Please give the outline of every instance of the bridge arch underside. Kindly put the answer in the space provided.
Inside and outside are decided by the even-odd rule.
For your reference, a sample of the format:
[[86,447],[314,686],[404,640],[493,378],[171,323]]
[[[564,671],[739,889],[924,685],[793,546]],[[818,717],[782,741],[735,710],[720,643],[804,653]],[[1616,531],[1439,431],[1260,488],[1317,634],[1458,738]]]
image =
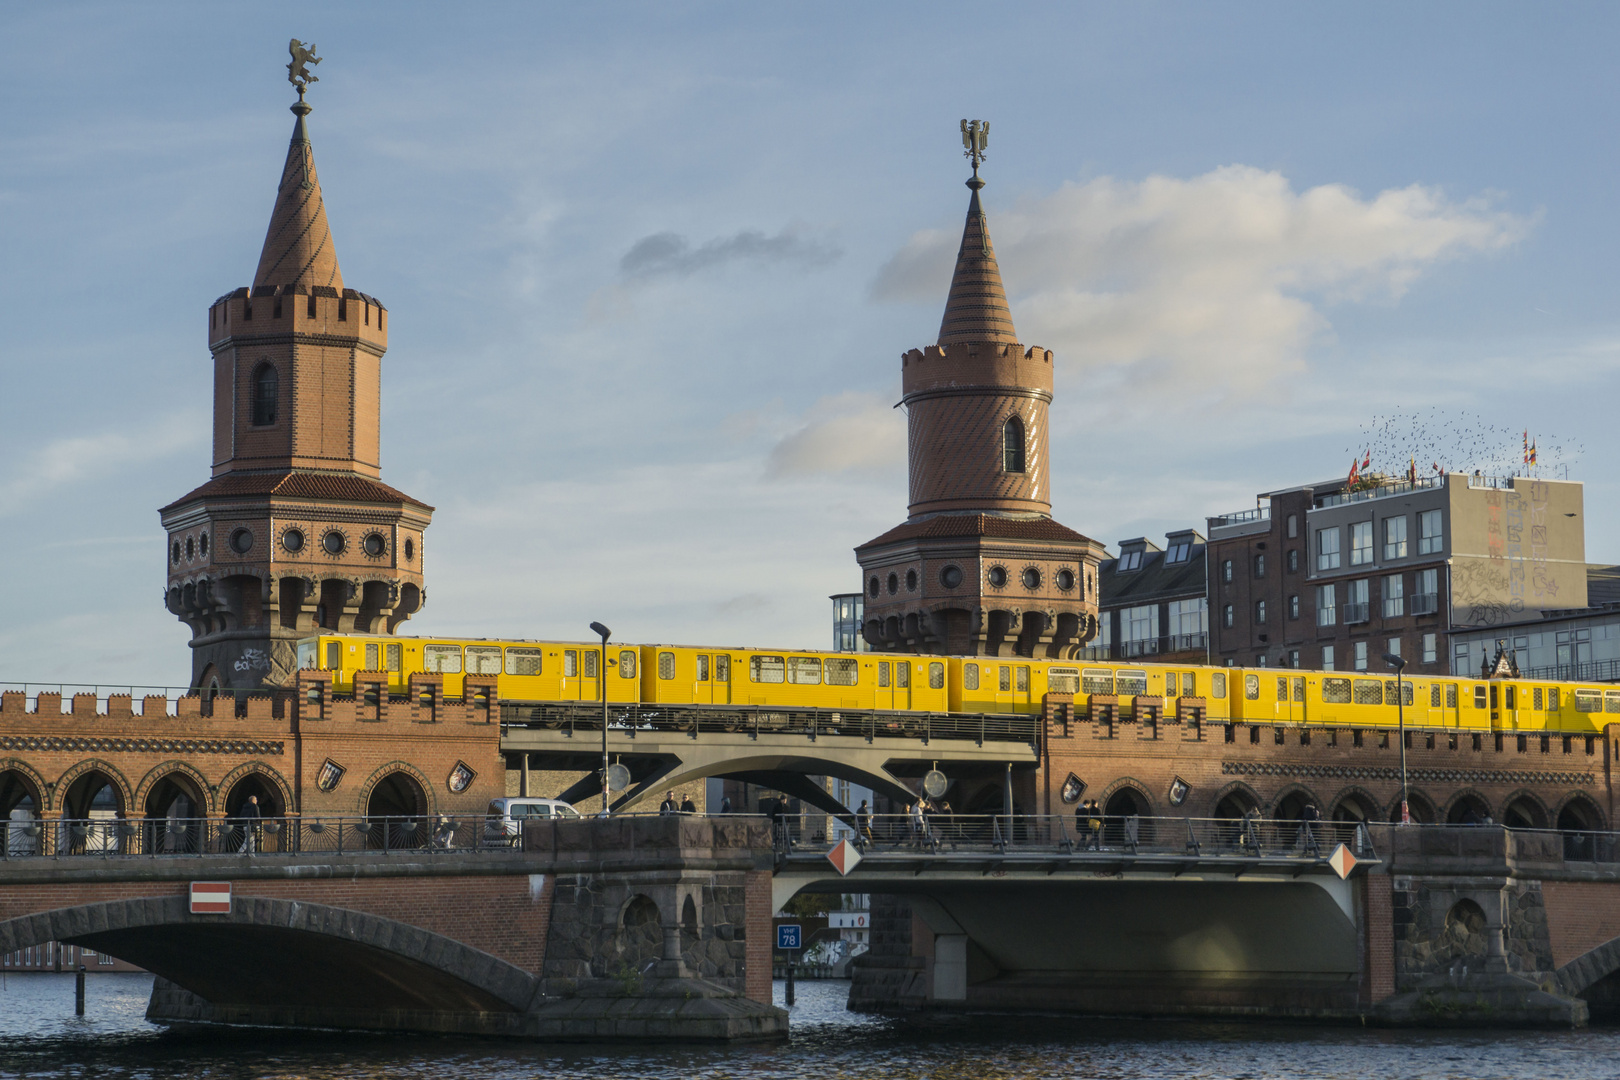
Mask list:
[[106,902],[59,909],[0,922],[0,952],[58,940],[107,953],[148,969],[158,977],[148,1018],[159,1021],[353,1027],[391,1030],[516,1031],[537,985],[533,975],[496,957],[432,932],[364,912],[297,901],[237,897],[230,915],[191,915],[186,897],[163,897]]
[[835,892],[855,889],[907,899],[913,914],[913,955],[931,956],[918,980],[927,1006],[1020,1012],[1046,1010],[1096,1014],[1189,1015],[1349,1016],[1358,1013],[1360,962],[1351,886],[1336,879],[1105,879],[929,882],[915,878],[867,879],[857,873],[846,879],[831,877],[807,884],[807,891]]

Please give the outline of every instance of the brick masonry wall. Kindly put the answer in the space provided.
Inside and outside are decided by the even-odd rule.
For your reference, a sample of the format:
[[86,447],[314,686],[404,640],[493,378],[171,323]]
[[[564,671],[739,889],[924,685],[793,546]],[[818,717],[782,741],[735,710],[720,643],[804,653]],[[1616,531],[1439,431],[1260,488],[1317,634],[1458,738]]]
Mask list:
[[745,994],[749,999],[765,1004],[772,1004],[773,994],[771,959],[773,946],[772,929],[771,873],[767,871],[748,871],[746,879],[746,931]]
[[1562,967],[1586,952],[1620,936],[1620,890],[1611,884],[1591,882],[1564,882],[1544,881],[1541,889],[1553,966]]
[[1388,874],[1368,874],[1362,880],[1364,913],[1363,968],[1361,995],[1364,1004],[1373,1005],[1395,993],[1395,959],[1391,880]]

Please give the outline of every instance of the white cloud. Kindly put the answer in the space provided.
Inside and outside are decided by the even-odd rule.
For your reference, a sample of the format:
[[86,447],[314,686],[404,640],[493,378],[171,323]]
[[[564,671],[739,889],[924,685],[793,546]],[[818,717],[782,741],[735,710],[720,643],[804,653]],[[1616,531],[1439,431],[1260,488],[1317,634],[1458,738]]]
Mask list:
[[53,440],[27,454],[20,463],[0,476],[0,517],[16,514],[34,498],[83,481],[122,473],[202,443],[209,428],[206,417],[195,412],[166,416],[138,431],[108,432],[92,436],[77,436]]
[[[1297,192],[1283,175],[1245,166],[1227,166],[1188,180],[1157,176],[1133,183],[1106,177],[1062,189],[1007,211],[991,210],[991,228],[1022,340],[1055,349],[1062,363],[1108,369],[1124,381],[1227,387],[1249,393],[1305,366],[1307,348],[1330,329],[1322,308],[1332,303],[1398,299],[1425,271],[1445,260],[1508,247],[1527,235],[1535,220],[1500,210],[1486,197],[1454,202],[1437,189],[1414,185],[1367,197],[1336,183]],[[943,230],[917,232],[881,271],[872,290],[875,299],[939,301],[948,283],[958,237]]]
[[776,476],[840,473],[855,470],[881,470],[903,465],[907,457],[905,417],[893,408],[892,403],[871,394],[848,392],[819,399],[803,416],[800,426],[773,447],[767,465],[767,475]]

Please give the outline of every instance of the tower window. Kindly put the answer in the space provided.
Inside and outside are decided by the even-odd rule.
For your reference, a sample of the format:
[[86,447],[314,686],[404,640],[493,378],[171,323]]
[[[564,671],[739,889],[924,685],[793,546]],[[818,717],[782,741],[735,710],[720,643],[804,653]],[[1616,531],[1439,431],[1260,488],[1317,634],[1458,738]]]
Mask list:
[[1025,472],[1025,436],[1024,425],[1016,415],[1008,418],[1004,426],[1004,472],[1012,474],[1021,474]]
[[268,426],[276,423],[279,385],[279,378],[276,368],[268,363],[261,363],[254,371],[252,379],[252,413],[251,422],[253,426]]

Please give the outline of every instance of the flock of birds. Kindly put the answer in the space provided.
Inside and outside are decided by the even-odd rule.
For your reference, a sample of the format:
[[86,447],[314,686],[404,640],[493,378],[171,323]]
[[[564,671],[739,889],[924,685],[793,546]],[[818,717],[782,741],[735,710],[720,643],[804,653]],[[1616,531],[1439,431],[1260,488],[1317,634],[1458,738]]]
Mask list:
[[[1360,431],[1355,445],[1346,447],[1344,452],[1359,473],[1381,473],[1390,477],[1405,476],[1412,470],[1419,478],[1447,472],[1480,473],[1491,476],[1526,475],[1561,478],[1580,460],[1585,445],[1555,435],[1511,428],[1489,422],[1477,414],[1432,408],[1424,412],[1400,412],[1372,418]],[[1534,462],[1528,461],[1534,448]]]

